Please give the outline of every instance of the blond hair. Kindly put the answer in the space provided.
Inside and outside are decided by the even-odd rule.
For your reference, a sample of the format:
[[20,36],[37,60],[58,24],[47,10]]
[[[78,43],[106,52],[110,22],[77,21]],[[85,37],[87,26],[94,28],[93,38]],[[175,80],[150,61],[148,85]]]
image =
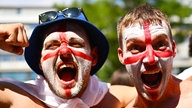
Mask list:
[[172,40],[172,37],[170,23],[166,15],[161,12],[160,10],[153,7],[146,3],[143,4],[129,11],[125,14],[126,15],[122,17],[117,24],[118,41],[119,41],[120,48],[122,48],[122,29],[133,24],[138,23],[141,25],[145,22],[147,21],[148,22],[151,24],[155,24],[162,25],[162,21],[164,21],[167,25],[169,28],[171,38]]

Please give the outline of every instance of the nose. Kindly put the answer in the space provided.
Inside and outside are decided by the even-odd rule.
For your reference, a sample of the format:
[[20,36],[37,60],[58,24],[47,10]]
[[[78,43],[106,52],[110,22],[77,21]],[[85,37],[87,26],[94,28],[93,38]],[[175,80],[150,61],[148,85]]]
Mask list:
[[147,53],[149,53],[147,59],[148,57],[148,60],[149,64],[153,64],[155,61],[155,56],[153,50],[151,52],[151,50]]
[[153,48],[150,46],[147,48],[146,56],[143,61],[145,63],[151,64],[151,65],[155,63],[156,62],[155,55]]
[[72,52],[70,48],[66,47],[61,47],[59,51],[59,55],[61,59],[64,59],[70,57]]

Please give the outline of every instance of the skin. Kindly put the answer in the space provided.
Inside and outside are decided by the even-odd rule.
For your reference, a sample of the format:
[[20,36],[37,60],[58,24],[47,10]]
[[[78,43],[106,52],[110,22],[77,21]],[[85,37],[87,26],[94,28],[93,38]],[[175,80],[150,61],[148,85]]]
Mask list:
[[192,76],[191,76],[186,79],[187,80],[192,81]]
[[16,54],[20,55],[24,52],[23,51],[22,47],[27,47],[29,44],[25,29],[24,30],[24,25],[20,23],[14,23],[12,24],[0,24],[0,41],[1,41],[0,45],[0,49]]
[[[65,32],[53,32],[48,35],[45,40],[44,43],[42,51],[41,66],[45,76],[50,87],[57,95],[63,98],[70,98],[74,97],[81,96],[81,95],[85,89],[89,80],[90,71],[92,66],[96,65],[97,58],[91,58],[93,57],[97,54],[95,50],[91,50],[91,48],[84,29],[79,26],[71,24],[68,24]],[[65,71],[62,70],[70,70],[68,69],[74,70],[73,72]]]
[[[179,89],[187,86],[182,84],[185,83],[171,75],[172,65],[173,59],[175,55],[175,42],[170,38],[171,36],[169,32],[168,26],[164,22],[160,25],[151,24],[148,22],[144,22],[142,25],[135,23],[122,29],[123,43],[123,48],[118,48],[118,56],[121,63],[124,64],[132,79],[137,91],[137,95],[133,101],[126,107],[129,108],[135,107],[144,108],[164,108],[168,106],[171,108],[186,106],[185,104],[181,103],[185,100],[188,105],[190,104],[188,100],[192,100],[188,98],[192,93],[188,91],[187,92],[183,89]],[[182,98],[182,94],[188,97],[187,99]],[[186,88],[192,89],[190,86]],[[186,83],[192,83],[191,81]]]
[[[80,97],[84,91],[88,83],[86,83],[89,79],[90,68],[97,63],[97,56],[96,49],[92,48],[91,47],[85,33],[83,29],[79,29],[78,32],[74,27],[69,26],[65,31],[60,31],[62,30],[57,31],[49,30],[52,32],[47,33],[47,37],[43,44],[42,55],[41,62],[40,60],[42,70],[45,71],[44,73],[50,87],[55,94],[63,98],[67,98]],[[9,83],[0,82],[0,106],[4,108],[24,108],[22,107],[31,108],[47,108],[47,106],[42,102],[18,87]],[[20,55],[23,53],[22,49],[29,45],[25,30],[23,25],[19,23],[15,24],[0,25],[0,28],[4,26],[8,29],[0,29],[1,38],[0,43],[4,42],[4,45],[0,45],[1,49]],[[135,88],[126,86],[120,86],[110,86],[109,90],[100,103],[99,103],[91,108],[122,108],[126,106],[136,96],[136,92]],[[75,79],[65,79],[61,74],[61,78],[58,77],[58,68],[68,66],[71,64],[82,67],[77,69],[78,71],[76,75]],[[20,50],[11,50],[8,48],[15,48],[15,44]],[[64,58],[68,60],[69,62],[64,62],[63,60]],[[88,65],[86,67],[82,66],[83,63]],[[129,95],[125,95],[126,92]],[[80,42],[82,44],[77,44]],[[50,67],[50,65],[55,65]],[[49,66],[50,70],[48,71]]]
[[[0,96],[1,94],[0,101],[0,106],[4,108],[20,108],[24,107],[33,108],[45,108],[45,106],[42,102],[38,100],[34,97],[28,94],[28,93],[12,84],[3,82],[0,82]],[[19,55],[21,55],[23,52],[23,47],[27,47],[29,44],[25,29],[24,30],[24,25],[20,23],[13,23],[11,24],[0,24],[0,49]],[[22,105],[21,103],[22,101]]]
[[[161,96],[165,89],[169,76],[171,68],[172,62],[171,63],[172,59],[173,52],[169,49],[172,49],[170,44],[170,46],[169,47],[168,32],[168,27],[155,26],[151,25],[145,24],[142,26],[147,26],[147,28],[141,29],[140,24],[139,25],[138,23],[133,26],[125,28],[125,29],[123,33],[123,38],[125,41],[122,47],[126,50],[121,51],[126,53],[124,53],[123,61],[126,65],[127,70],[130,70],[127,72],[130,72],[136,82],[135,81],[137,90],[141,92],[143,96],[144,97],[148,98],[150,100],[154,99],[158,99]],[[145,84],[141,78],[142,75],[149,74],[153,74],[162,71],[160,74],[162,74],[161,81],[162,82],[157,85],[153,85],[157,87],[155,87],[149,86]],[[153,66],[155,68],[148,69],[148,66],[152,67]],[[138,79],[140,80],[135,80]],[[144,86],[139,86],[142,85]]]

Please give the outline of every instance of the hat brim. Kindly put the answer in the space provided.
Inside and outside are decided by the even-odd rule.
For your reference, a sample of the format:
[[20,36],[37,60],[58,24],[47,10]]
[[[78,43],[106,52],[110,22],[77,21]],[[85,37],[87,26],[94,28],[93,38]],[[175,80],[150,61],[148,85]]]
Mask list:
[[29,40],[30,45],[29,46],[25,48],[25,54],[24,54],[26,61],[32,70],[38,74],[42,75],[44,76],[42,71],[40,68],[39,63],[40,65],[41,52],[44,39],[41,38],[43,38],[41,34],[42,34],[44,30],[45,30],[53,24],[58,23],[58,24],[65,23],[69,21],[76,22],[80,24],[88,33],[91,40],[91,42],[93,42],[97,48],[98,52],[98,61],[96,65],[92,67],[90,74],[92,75],[94,74],[102,67],[106,60],[108,56],[109,49],[109,45],[107,40],[103,33],[92,24],[87,21],[76,19],[67,18],[65,19],[61,19],[50,22],[44,23],[36,26],[36,27],[33,31],[31,36]]

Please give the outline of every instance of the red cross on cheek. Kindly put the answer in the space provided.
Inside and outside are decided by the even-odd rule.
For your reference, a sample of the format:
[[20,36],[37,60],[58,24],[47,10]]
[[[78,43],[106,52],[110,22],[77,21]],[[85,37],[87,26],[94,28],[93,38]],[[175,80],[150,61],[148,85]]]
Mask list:
[[44,61],[52,57],[53,57],[57,56],[61,54],[72,53],[76,56],[78,56],[87,60],[91,61],[92,59],[90,56],[80,51],[77,51],[67,47],[68,43],[67,44],[66,35],[68,34],[64,33],[60,33],[60,38],[61,44],[60,48],[52,52],[48,53],[42,57],[43,62]]
[[125,64],[130,64],[135,63],[139,61],[141,61],[145,58],[147,57],[148,62],[151,63],[155,62],[155,56],[160,58],[164,58],[168,57],[173,56],[174,53],[170,50],[168,49],[164,51],[155,51],[152,46],[151,43],[151,36],[149,28],[150,24],[149,22],[144,22],[143,28],[144,26],[144,31],[146,46],[146,50],[143,52],[136,55],[134,55],[130,57],[125,58],[124,61]]

